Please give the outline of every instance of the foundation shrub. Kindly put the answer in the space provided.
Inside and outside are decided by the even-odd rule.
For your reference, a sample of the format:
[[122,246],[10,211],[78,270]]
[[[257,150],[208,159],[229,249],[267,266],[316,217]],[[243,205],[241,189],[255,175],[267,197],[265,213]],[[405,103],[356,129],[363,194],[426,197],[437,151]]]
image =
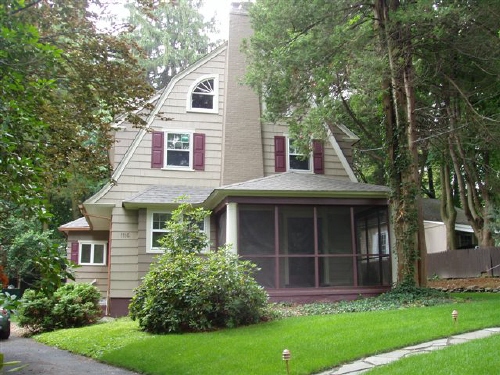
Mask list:
[[18,323],[33,333],[37,333],[51,331],[57,329],[79,327],[95,323],[102,316],[102,311],[99,304],[100,294],[99,290],[90,284],[84,283],[68,283],[57,289],[52,296],[48,297],[42,293],[38,293],[33,290],[26,290],[20,302],[20,306],[18,312]]
[[208,247],[207,235],[194,225],[201,222],[210,212],[199,208],[195,209],[186,204],[181,204],[178,210],[173,212],[171,221],[167,223],[168,232],[160,242],[164,245],[165,253],[157,258],[144,278],[140,286],[136,289],[129,308],[131,318],[138,321],[143,330],[153,333],[172,333],[202,331],[258,323],[265,315],[268,297],[266,291],[252,278],[257,266],[247,261],[241,260],[226,247],[214,251],[201,252]]
[[259,322],[263,316],[267,302],[267,294],[256,282],[252,276],[255,266],[247,261],[243,261],[226,249],[204,255],[191,254],[179,255],[165,254],[149,272],[137,289],[129,308],[132,319],[137,320],[143,330],[154,333],[166,333],[202,331],[228,327],[235,327]]

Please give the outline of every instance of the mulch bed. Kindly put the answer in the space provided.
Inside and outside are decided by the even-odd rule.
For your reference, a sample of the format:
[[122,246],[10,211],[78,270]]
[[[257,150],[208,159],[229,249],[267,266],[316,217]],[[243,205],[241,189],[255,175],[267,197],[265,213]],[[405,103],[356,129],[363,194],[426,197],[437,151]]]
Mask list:
[[428,280],[428,287],[444,291],[451,292],[500,292],[500,277],[482,277],[478,278],[447,279]]

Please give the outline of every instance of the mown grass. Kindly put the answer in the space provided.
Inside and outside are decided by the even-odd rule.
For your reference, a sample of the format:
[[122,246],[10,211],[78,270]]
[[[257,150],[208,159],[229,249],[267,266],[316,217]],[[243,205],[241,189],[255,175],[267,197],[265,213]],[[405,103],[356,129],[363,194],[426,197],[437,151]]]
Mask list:
[[[500,325],[499,303],[500,295],[483,294],[471,301],[424,307],[413,307],[393,310],[292,317],[252,326],[213,332],[173,335],[151,335],[140,331],[137,324],[127,319],[123,319],[78,329],[63,330],[44,334],[34,337],[39,341],[89,356],[108,363],[148,374],[202,375],[207,374],[247,374],[262,375],[287,373],[281,357],[283,349],[289,349],[292,355],[290,362],[290,374],[312,374],[363,357],[463,332]],[[459,324],[453,324],[451,313],[455,309],[459,311]]]
[[500,370],[500,357],[497,350],[500,346],[500,335],[495,335],[484,339],[471,341],[467,343],[452,346],[428,354],[416,355],[402,359],[389,365],[378,367],[366,373],[368,375],[397,375],[401,374],[410,375],[461,375],[465,374],[486,375],[497,374]]

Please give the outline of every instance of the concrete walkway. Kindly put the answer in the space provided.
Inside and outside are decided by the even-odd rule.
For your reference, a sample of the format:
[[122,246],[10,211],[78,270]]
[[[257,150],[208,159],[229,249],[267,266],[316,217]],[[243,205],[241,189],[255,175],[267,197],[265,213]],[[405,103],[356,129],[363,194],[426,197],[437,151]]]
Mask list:
[[395,351],[372,356],[328,370],[316,375],[356,375],[361,374],[371,369],[376,366],[388,364],[408,356],[418,354],[423,354],[452,345],[464,343],[476,339],[484,338],[494,334],[500,334],[500,327],[496,328],[490,328],[452,336],[448,338],[440,339],[417,345],[407,347]]

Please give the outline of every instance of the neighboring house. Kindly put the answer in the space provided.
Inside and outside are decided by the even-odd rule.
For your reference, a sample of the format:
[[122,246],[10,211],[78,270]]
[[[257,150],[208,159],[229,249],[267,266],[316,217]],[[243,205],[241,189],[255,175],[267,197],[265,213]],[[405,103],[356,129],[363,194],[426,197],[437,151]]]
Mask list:
[[389,234],[388,187],[358,183],[351,169],[352,146],[358,139],[343,126],[336,127],[326,141],[314,141],[312,155],[299,155],[288,137],[286,125],[261,122],[260,100],[251,89],[241,84],[245,69],[245,59],[239,48],[242,39],[251,35],[248,15],[238,2],[231,11],[229,41],[178,74],[156,99],[154,108],[147,116],[147,126],[139,129],[124,121],[116,127],[113,180],[82,205],[84,218],[60,227],[68,236],[68,255],[81,266],[77,271],[77,281],[93,281],[102,292],[108,315],[126,315],[129,301],[155,256],[161,253],[157,241],[165,232],[165,223],[180,196],[186,196],[188,202],[211,210],[212,214],[205,220],[204,229],[209,235],[213,249],[229,242],[242,258],[255,262],[261,270],[255,275],[274,301],[307,301],[349,299],[378,294],[389,289],[393,280],[393,264]]
[[[422,199],[424,226],[427,253],[436,253],[454,249],[447,249],[446,227],[441,217],[440,210],[441,203],[439,199]],[[476,247],[478,242],[473,230],[467,219],[463,210],[459,208],[456,208],[457,214],[455,226],[455,232],[457,249],[468,249]]]

